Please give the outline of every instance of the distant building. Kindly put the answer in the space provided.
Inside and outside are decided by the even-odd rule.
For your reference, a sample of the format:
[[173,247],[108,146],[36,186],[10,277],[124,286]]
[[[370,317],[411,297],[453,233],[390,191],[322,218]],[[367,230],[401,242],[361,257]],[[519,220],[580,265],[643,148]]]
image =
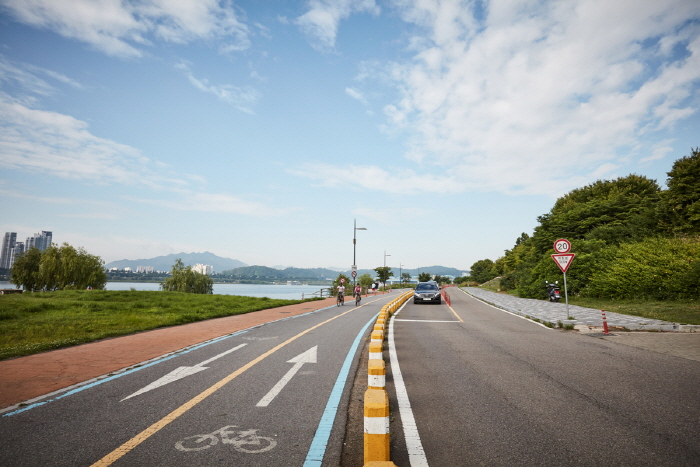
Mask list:
[[201,274],[210,275],[214,273],[214,271],[213,266],[209,265],[199,264],[195,264],[195,265],[191,267],[192,271],[197,272]]
[[132,270],[133,269],[129,267],[125,267],[124,270],[126,272],[131,272]]
[[0,268],[8,269],[10,268],[12,252],[15,246],[16,242],[17,232],[6,232],[4,236],[2,246],[2,250],[0,253]]
[[154,267],[150,266],[137,266],[135,273],[153,273],[154,271]]
[[46,250],[52,243],[52,232],[48,231],[42,231],[41,233],[37,233],[31,237],[27,237],[25,244],[25,250],[30,250],[33,246],[41,251]]
[[9,264],[9,268],[12,268],[17,257],[22,254],[25,250],[25,246],[23,242],[16,242],[14,247],[11,252],[10,260]]

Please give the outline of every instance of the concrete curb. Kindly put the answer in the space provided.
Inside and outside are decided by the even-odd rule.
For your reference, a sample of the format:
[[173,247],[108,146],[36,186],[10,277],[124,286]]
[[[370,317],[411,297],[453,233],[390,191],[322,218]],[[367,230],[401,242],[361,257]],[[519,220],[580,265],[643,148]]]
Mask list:
[[368,388],[365,393],[364,404],[364,467],[395,467],[394,463],[390,461],[390,431],[388,395],[386,391],[386,364],[383,358],[383,349],[386,326],[391,315],[414,293],[409,290],[382,307],[371,335],[371,340],[369,348],[368,373]]

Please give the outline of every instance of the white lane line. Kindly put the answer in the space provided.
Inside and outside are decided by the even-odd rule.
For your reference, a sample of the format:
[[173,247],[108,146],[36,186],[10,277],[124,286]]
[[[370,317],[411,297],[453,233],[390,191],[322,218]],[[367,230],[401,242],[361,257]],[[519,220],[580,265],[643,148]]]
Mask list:
[[120,402],[160,387],[186,377],[207,369],[204,365],[208,364],[226,355],[247,345],[248,344],[242,344],[235,347],[206,360],[196,365],[189,367],[185,366],[177,368],[171,372],[121,400]]
[[281,391],[305,363],[317,363],[317,346],[316,346],[291,359],[286,363],[293,363],[295,364],[283,377],[256,405],[258,407],[267,407],[269,404]]
[[461,321],[451,320],[426,320],[406,319],[395,319],[396,321],[407,322],[418,322],[439,323],[458,323]]
[[[397,318],[391,318],[389,326],[389,333],[388,338],[391,369],[395,386],[398,404],[411,467],[428,467],[428,463],[420,438],[406,389],[400,369],[395,345],[393,325]],[[403,308],[405,304],[396,312],[395,317]]]

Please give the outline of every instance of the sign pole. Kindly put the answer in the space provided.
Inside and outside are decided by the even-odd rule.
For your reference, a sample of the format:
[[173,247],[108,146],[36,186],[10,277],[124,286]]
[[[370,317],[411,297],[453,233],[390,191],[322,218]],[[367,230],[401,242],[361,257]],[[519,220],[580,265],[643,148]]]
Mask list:
[[565,292],[566,310],[566,320],[570,316],[569,312],[568,293],[567,289],[566,272],[563,272],[563,276]]

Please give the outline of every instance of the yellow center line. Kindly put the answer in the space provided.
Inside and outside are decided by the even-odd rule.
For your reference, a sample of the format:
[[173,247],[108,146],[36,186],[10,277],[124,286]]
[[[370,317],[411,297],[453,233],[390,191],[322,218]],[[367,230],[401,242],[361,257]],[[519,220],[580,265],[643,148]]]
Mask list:
[[309,332],[323,325],[357,309],[361,307],[356,307],[318,324],[294,336],[261,355],[239,369],[224,378],[176,409],[157,422],[153,424],[131,439],[92,465],[92,467],[100,466],[101,467],[110,465],[166,426],[225,385],[261,361],[295,340]]
[[452,307],[448,305],[448,307],[452,312],[459,320],[461,322],[465,322],[462,319],[455,311]]

